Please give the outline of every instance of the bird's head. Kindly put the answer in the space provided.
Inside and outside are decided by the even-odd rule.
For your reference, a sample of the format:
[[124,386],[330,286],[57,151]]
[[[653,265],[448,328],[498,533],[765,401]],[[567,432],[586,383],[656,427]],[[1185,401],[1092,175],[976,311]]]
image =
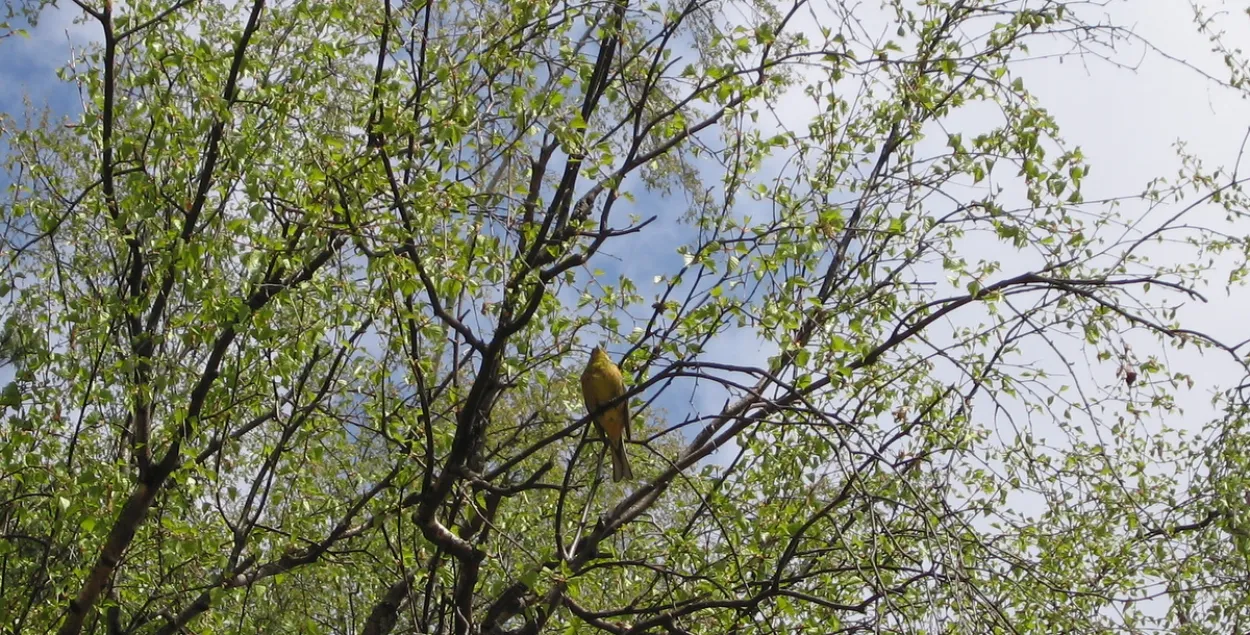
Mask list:
[[592,349],[591,354],[591,359],[596,361],[603,358],[607,358],[606,349],[604,343],[600,342]]

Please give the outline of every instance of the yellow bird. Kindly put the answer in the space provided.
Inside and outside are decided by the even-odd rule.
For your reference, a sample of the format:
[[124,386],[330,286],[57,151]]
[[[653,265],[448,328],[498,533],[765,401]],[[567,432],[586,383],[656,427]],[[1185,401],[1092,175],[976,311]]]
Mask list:
[[[592,352],[590,359],[581,377],[581,382],[584,400],[589,413],[595,413],[599,407],[626,393],[620,370],[611,360],[601,347],[597,346]],[[607,410],[600,413],[595,417],[595,422],[605,436],[612,459],[613,471],[613,480],[617,482],[634,478],[626,456],[623,438],[629,435],[630,420],[627,400],[623,400]]]

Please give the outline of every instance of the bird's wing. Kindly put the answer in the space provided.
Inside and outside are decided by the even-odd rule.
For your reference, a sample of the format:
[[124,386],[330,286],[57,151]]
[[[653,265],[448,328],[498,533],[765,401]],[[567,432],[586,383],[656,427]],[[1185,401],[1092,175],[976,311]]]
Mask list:
[[[630,428],[630,423],[629,404],[627,399],[623,399],[618,405],[620,413],[623,419],[621,423],[623,430],[623,437],[627,439],[632,439]],[[623,376],[619,371],[611,378],[614,384],[615,394],[618,397],[623,396],[627,391],[623,381]]]

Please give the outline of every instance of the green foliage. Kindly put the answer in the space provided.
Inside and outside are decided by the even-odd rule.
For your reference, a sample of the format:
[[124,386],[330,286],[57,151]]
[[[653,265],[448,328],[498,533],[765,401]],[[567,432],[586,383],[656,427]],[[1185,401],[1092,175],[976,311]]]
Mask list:
[[[1244,368],[1237,348],[1185,328],[1174,309],[1226,267],[1229,289],[1244,282],[1248,245],[1237,224],[1250,208],[1235,170],[1210,169],[1181,148],[1181,171],[1133,196],[1087,202],[1081,190],[1093,169],[1017,72],[1030,50],[1069,37],[1079,51],[1125,34],[1080,3],[888,1],[872,19],[890,24],[885,41],[864,35],[860,5],[750,2],[572,3],[452,0],[382,3],[82,3],[97,40],[59,74],[80,89],[84,108],[72,122],[2,120],[11,185],[3,205],[0,437],[0,625],[19,633],[452,633],[1097,632],[1218,632],[1250,616],[1243,580],[1250,568],[1247,407],[1238,389],[1216,398],[1225,415],[1200,441],[1171,430],[1193,371],[1168,356],[1195,348]],[[639,480],[623,487],[603,481],[602,449],[585,417],[575,381],[590,347],[603,339],[626,374],[636,416],[628,451]],[[770,126],[772,114],[805,99],[811,118]],[[1226,46],[1230,90],[1245,82],[1239,52]],[[28,2],[18,7],[32,25],[46,3]],[[975,112],[977,128],[948,125]],[[1161,259],[1160,244],[1187,252]]]

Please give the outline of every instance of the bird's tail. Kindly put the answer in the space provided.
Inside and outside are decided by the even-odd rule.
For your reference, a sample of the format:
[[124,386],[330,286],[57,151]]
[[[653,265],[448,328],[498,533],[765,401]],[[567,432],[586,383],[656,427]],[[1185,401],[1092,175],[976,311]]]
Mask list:
[[623,441],[615,443],[608,443],[611,456],[613,471],[613,478],[614,482],[619,482],[625,480],[632,480],[634,476],[626,455]]

